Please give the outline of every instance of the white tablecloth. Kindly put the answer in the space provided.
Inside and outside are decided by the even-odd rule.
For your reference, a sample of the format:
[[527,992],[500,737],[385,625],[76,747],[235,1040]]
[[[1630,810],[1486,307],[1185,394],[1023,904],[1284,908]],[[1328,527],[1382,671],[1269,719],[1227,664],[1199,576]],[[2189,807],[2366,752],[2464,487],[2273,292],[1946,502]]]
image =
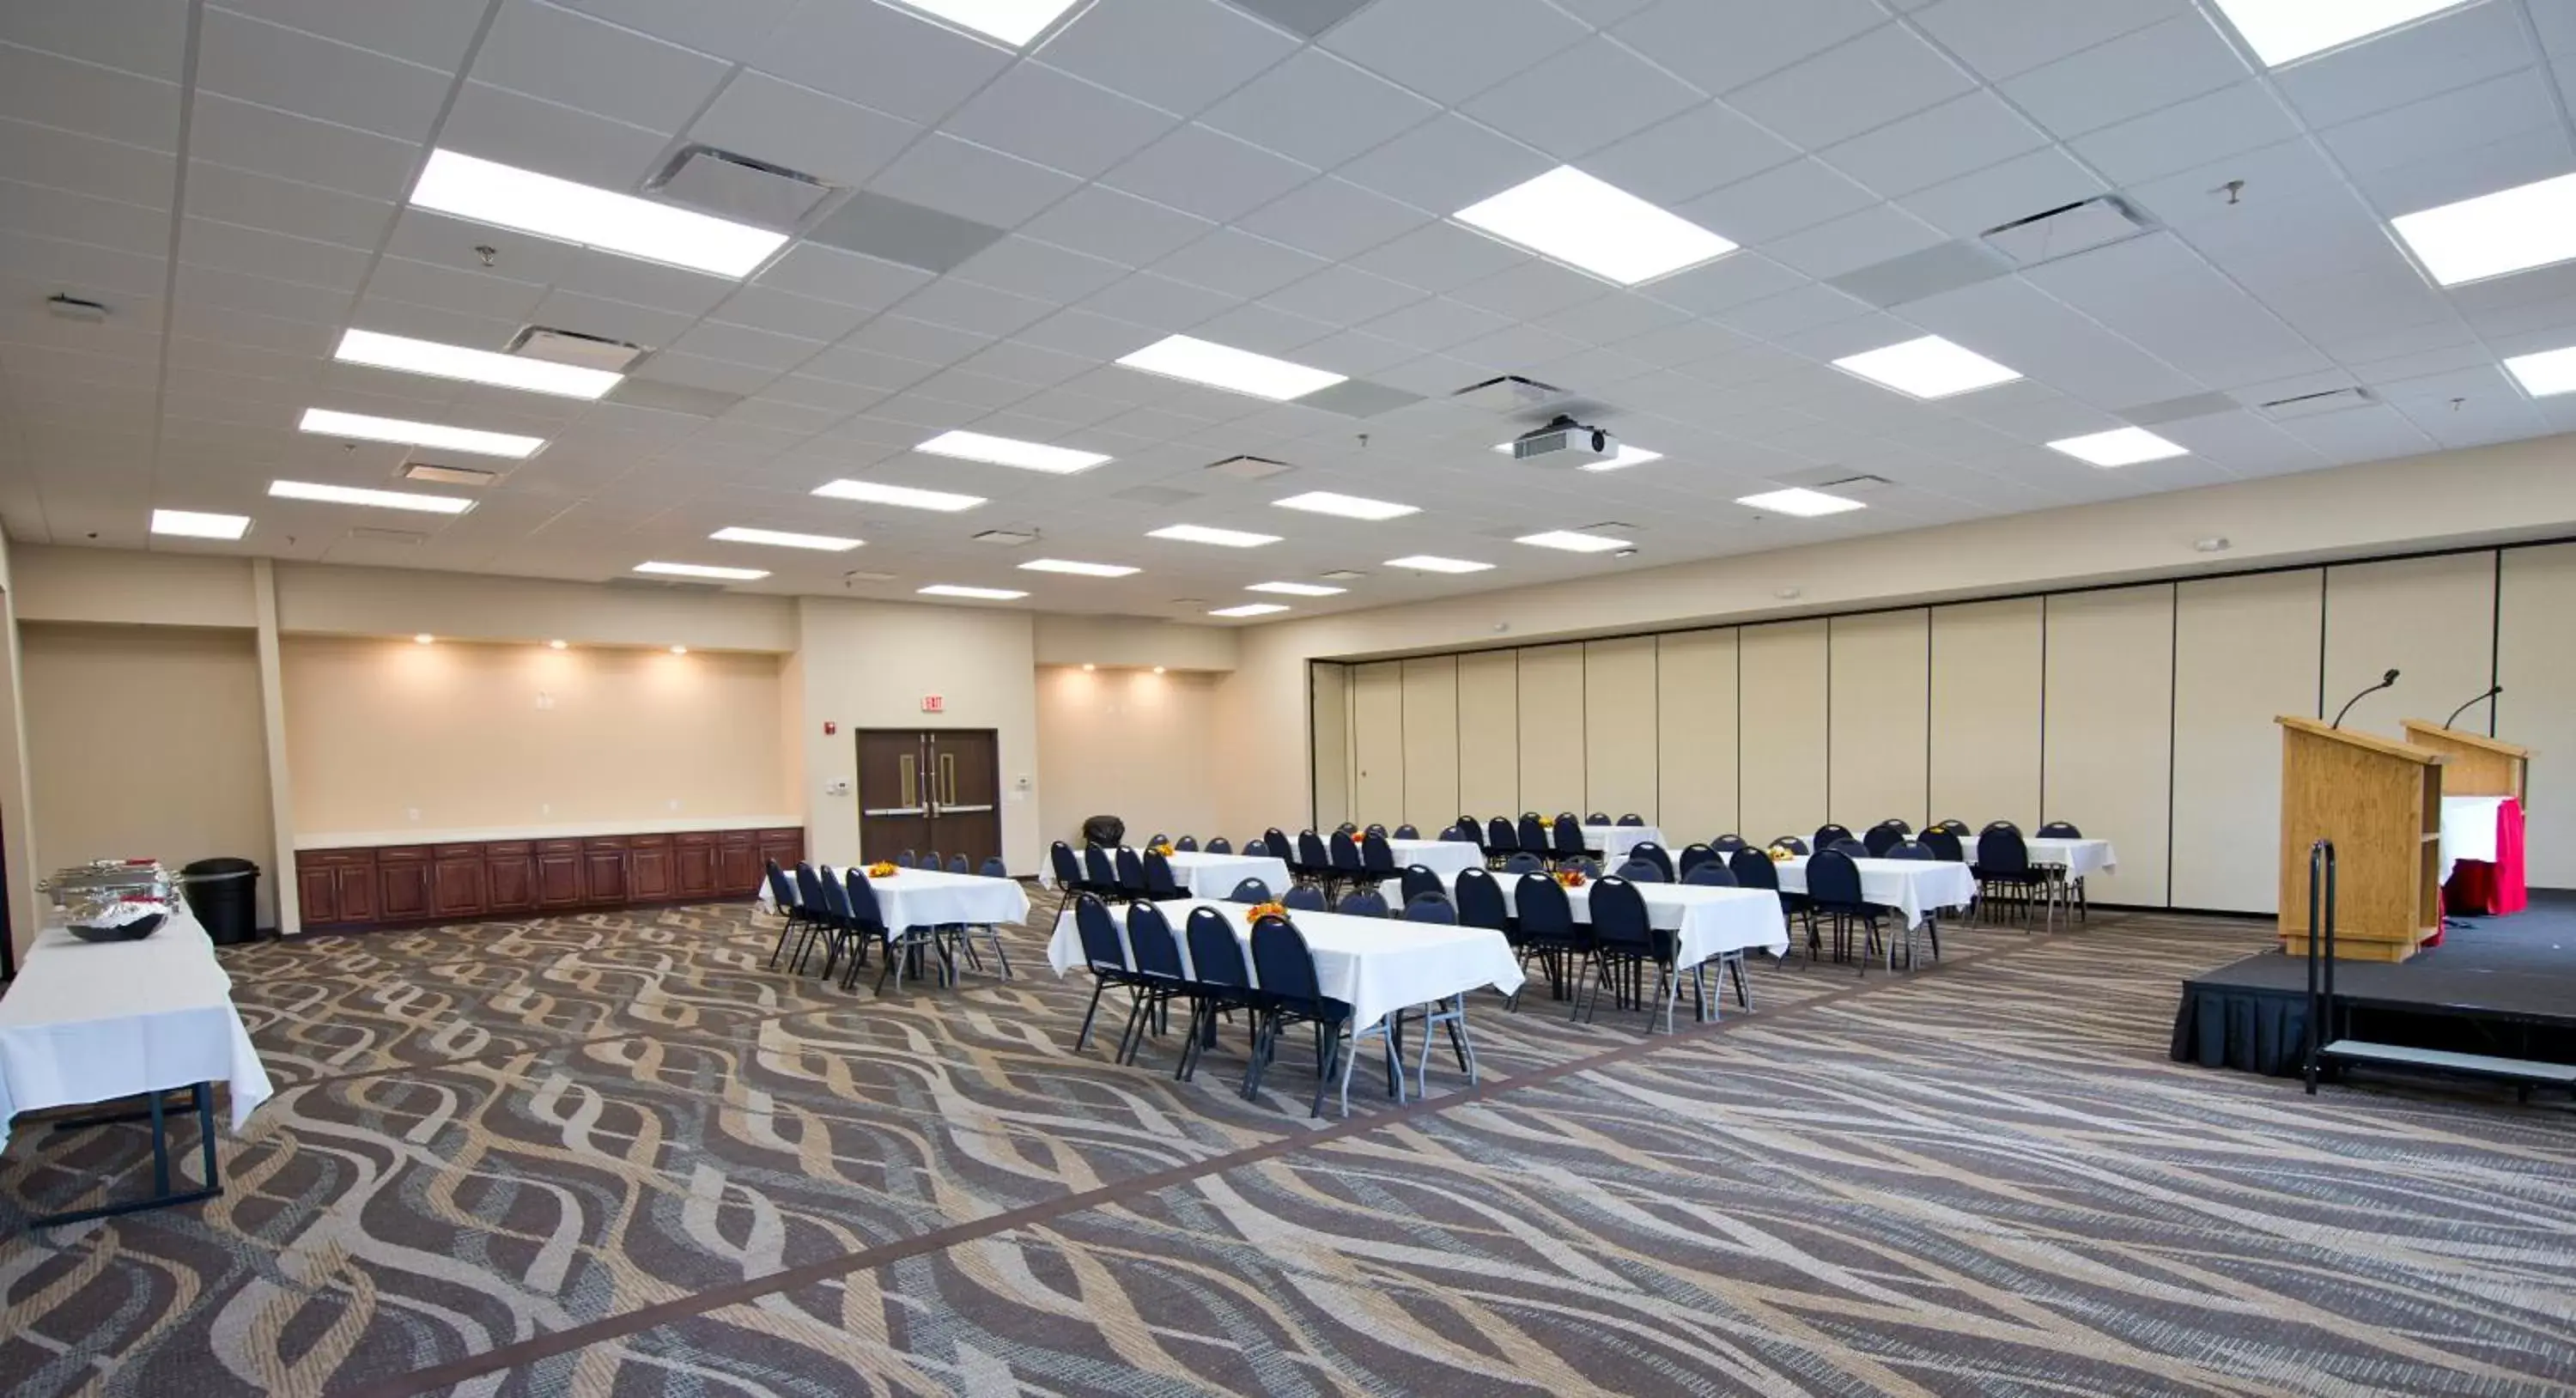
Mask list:
[[[1293,881],[1287,863],[1278,857],[1217,854],[1202,852],[1177,852],[1167,858],[1176,881],[1198,897],[1222,900],[1244,878],[1260,878],[1276,897],[1284,893]],[[1043,888],[1054,889],[1058,886],[1051,866],[1041,873],[1039,881]]]
[[126,943],[85,943],[60,928],[47,929],[32,943],[20,974],[0,1002],[0,1148],[6,1148],[8,1119],[17,1112],[106,1101],[214,1081],[228,1083],[232,1125],[237,1132],[274,1090],[230,997],[230,983],[202,926],[185,909],[174,909],[168,921],[150,937]]
[[[889,936],[908,927],[1017,923],[1025,918],[1031,908],[1025,890],[1017,881],[923,870],[900,870],[894,876],[868,879]],[[835,866],[834,875],[845,872]]]
[[2500,807],[2505,798],[2497,796],[2447,796],[2443,797],[2440,836],[2441,883],[2447,884],[2461,859],[2492,863],[2496,860]]
[[[1364,1028],[1393,1011],[1429,1003],[1489,985],[1509,995],[1525,980],[1514,954],[1500,933],[1486,929],[1407,923],[1395,920],[1298,911],[1291,919],[1314,955],[1321,994],[1353,1006],[1353,1026]],[[1245,906],[1206,900],[1167,901],[1158,905],[1170,922],[1185,970],[1189,968],[1186,925],[1192,909],[1211,906],[1227,919],[1250,962],[1250,929]],[[1086,963],[1073,911],[1068,910],[1060,919],[1049,945],[1049,961],[1060,975]],[[1125,948],[1125,918],[1115,916]]]
[[[1975,881],[1966,864],[1942,861],[1855,859],[1865,902],[1899,909],[1910,927],[1920,925],[1928,913],[1942,908],[1967,906],[1975,896]],[[1806,857],[1774,862],[1782,892],[1806,893]]]
[[[1678,933],[1678,965],[1688,967],[1721,954],[1746,950],[1764,950],[1776,956],[1786,954],[1789,943],[1779,898],[1768,890],[1642,882],[1633,885],[1642,895],[1652,927]],[[1577,922],[1589,924],[1590,883],[1566,891],[1570,908]],[[1516,916],[1518,877],[1496,877],[1506,911]],[[1402,906],[1401,880],[1387,881],[1382,890],[1392,906]],[[1454,898],[1455,878],[1444,879]]]
[[1671,852],[1658,826],[1597,826],[1588,824],[1582,827],[1586,847],[1604,851],[1604,869],[1614,871],[1626,860],[1628,854],[1638,843],[1653,843],[1664,846],[1677,858],[1677,852]]
[[2030,862],[2063,870],[2068,878],[2080,878],[2093,873],[2116,870],[2116,852],[2108,840],[2037,836],[2024,839]]
[[1449,878],[1470,867],[1481,867],[1485,861],[1480,847],[1472,843],[1453,841],[1391,839],[1387,842],[1395,864],[1399,869],[1419,865]]

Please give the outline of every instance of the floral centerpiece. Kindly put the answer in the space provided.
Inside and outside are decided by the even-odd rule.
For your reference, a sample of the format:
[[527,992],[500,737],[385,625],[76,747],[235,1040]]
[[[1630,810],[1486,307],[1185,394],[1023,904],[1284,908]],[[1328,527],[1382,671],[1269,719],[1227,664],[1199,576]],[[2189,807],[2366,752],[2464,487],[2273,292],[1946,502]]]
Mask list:
[[892,862],[881,860],[871,865],[866,872],[870,879],[884,879],[894,877],[898,872],[898,866]]
[[1558,873],[1555,877],[1561,886],[1569,889],[1582,888],[1588,880],[1581,870],[1565,870]]
[[1288,918],[1288,910],[1283,904],[1273,901],[1258,904],[1248,908],[1245,915],[1247,923],[1256,924],[1266,917]]
[[1774,844],[1768,848],[1767,852],[1770,859],[1776,863],[1788,861],[1796,857],[1795,853],[1785,845]]
[[1176,851],[1169,842],[1150,846],[1147,852],[1158,855],[1168,859],[1174,855]]
[[1538,822],[1542,828],[1552,828],[1556,823],[1555,817],[1540,816]]

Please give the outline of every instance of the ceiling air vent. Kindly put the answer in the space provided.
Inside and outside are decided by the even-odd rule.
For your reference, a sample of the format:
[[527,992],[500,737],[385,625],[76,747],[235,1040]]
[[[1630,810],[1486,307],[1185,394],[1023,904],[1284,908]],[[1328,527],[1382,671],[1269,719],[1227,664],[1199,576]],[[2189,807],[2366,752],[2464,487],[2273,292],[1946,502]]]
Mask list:
[[1256,481],[1293,471],[1294,467],[1287,463],[1251,455],[1238,455],[1211,464],[1204,469],[1244,481]]
[[1569,391],[1554,385],[1516,375],[1507,375],[1479,382],[1453,392],[1450,396],[1452,402],[1501,414],[1528,412],[1570,397]]
[[1113,493],[1110,498],[1155,506],[1173,505],[1200,498],[1200,492],[1148,484],[1131,487]]
[[2021,267],[2030,267],[2126,240],[2149,231],[2149,224],[2119,197],[2105,195],[2059,207],[1986,230],[1979,236],[1988,246]]
[[2293,396],[2261,403],[2257,410],[2272,418],[2284,420],[2318,416],[2367,406],[2373,401],[2367,391],[2360,388],[2343,388]]
[[499,473],[484,469],[419,462],[405,464],[401,474],[408,479],[444,485],[474,487],[488,486],[499,478]]
[[619,576],[601,580],[604,586],[632,590],[648,590],[663,593],[717,594],[725,591],[724,585],[718,583],[672,579],[668,580],[645,577]]
[[833,187],[810,175],[704,145],[685,146],[655,179],[647,182],[647,190],[673,202],[731,220],[781,230],[793,229],[833,192]]
[[974,542],[995,546],[1014,547],[1023,546],[1035,542],[1040,535],[1035,529],[1003,528],[984,531],[971,536]]
[[1358,579],[1368,575],[1363,571],[1348,569],[1337,569],[1318,574],[1319,578],[1326,581],[1346,581]]
[[371,526],[357,526],[350,529],[347,536],[351,541],[397,546],[416,546],[424,542],[428,537],[424,532]]
[[624,373],[645,351],[632,343],[548,327],[532,325],[525,327],[505,346],[506,352],[541,360],[614,373]]

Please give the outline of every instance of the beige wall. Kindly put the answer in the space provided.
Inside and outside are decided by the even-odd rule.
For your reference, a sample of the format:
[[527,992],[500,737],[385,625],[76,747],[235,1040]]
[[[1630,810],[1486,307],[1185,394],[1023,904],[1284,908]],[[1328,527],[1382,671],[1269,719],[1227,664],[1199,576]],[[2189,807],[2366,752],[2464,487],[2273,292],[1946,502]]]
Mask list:
[[778,780],[779,664],[776,656],[578,647],[559,652],[534,644],[513,645],[293,636],[282,645],[281,666],[294,806],[304,833],[421,831],[779,815],[796,809]]
[[1040,667],[1037,676],[1039,838],[1079,843],[1081,821],[1094,814],[1113,814],[1123,818],[1134,841],[1154,833],[1208,835],[1222,833],[1214,828],[1216,796],[1205,775],[1205,760],[1215,741],[1215,679],[1204,675],[1129,670],[1086,672],[1075,666]]
[[276,867],[269,807],[259,668],[250,631],[29,623],[20,632],[24,701],[30,731],[42,735],[29,754],[36,863],[40,872],[96,858],[151,856],[172,867],[215,855],[248,858],[261,865],[259,920],[274,926],[277,887],[288,872]]
[[252,629],[256,624],[253,559],[228,556],[189,554],[138,554],[130,551],[89,548],[20,545],[14,562],[19,620]]
[[1886,818],[1901,818],[1918,827],[1926,818],[1929,747],[1929,613],[1915,609],[1834,619],[1830,628],[1830,807],[1835,819],[1858,832]]
[[2046,611],[2042,819],[2074,823],[2086,837],[2111,840],[2120,857],[2117,869],[2087,878],[2090,899],[2152,906],[2167,902],[2167,857],[2172,800],[2173,668],[2175,590],[2170,584],[2052,596]]
[[49,901],[35,887],[39,871],[35,860],[28,732],[24,719],[20,630],[16,618],[17,590],[12,549],[5,537],[0,537],[0,867],[4,867],[8,894],[8,933],[13,953],[21,953],[43,924],[42,911]]
[[1236,629],[1120,616],[1097,617],[1039,614],[1034,619],[1034,643],[1037,663],[1042,666],[1152,668],[1221,672],[1234,668],[1238,650]]
[[2321,668],[2321,569],[2185,582],[2176,587],[2172,858],[2173,902],[2182,907],[2259,912],[2272,910],[2277,899],[2281,749],[2274,717],[2285,714],[2315,716]]
[[[2535,749],[2527,777],[2532,798],[2527,815],[2527,878],[2535,887],[2576,888],[2576,801],[2566,797],[2576,790],[2576,658],[2576,544],[2506,551],[2502,562],[2498,681],[2506,688],[2492,712],[2492,735]],[[2462,727],[2486,730],[2490,711],[2483,706],[2461,716]],[[2462,700],[2456,699],[2420,716],[2438,721]]]

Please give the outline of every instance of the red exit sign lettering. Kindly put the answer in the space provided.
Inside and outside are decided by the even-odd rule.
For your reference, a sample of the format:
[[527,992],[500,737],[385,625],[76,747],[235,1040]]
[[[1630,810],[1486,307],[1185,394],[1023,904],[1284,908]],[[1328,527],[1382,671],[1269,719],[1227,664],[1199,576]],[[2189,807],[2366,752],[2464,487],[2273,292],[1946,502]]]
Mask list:
[[928,694],[921,697],[920,704],[920,711],[926,713],[943,713],[945,706],[944,696],[937,694]]

